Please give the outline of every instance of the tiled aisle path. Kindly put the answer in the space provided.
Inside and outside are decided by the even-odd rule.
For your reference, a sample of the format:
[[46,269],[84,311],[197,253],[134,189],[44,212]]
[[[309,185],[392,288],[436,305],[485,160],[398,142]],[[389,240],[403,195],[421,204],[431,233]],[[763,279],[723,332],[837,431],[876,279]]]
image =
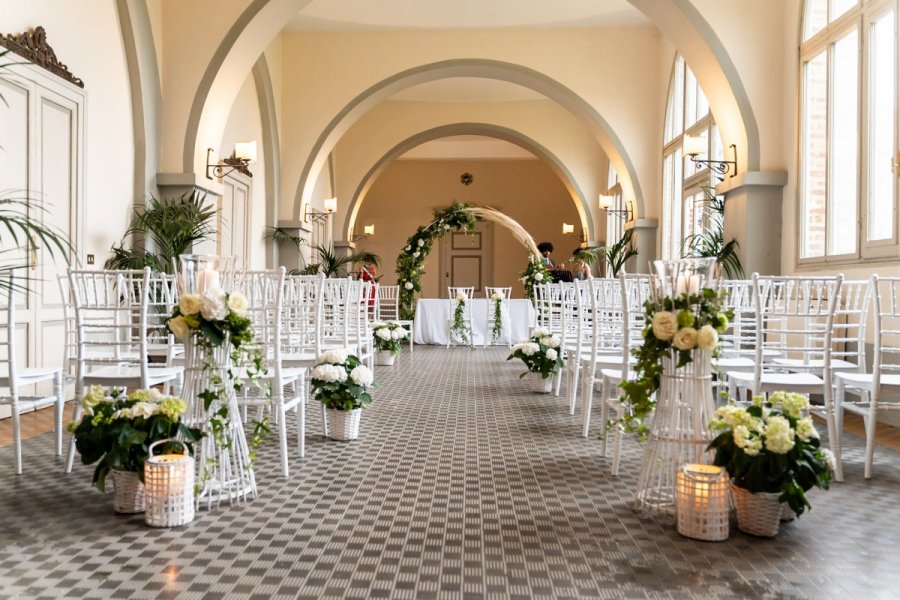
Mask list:
[[776,540],[757,539],[736,532],[724,543],[703,543],[679,537],[672,523],[645,518],[630,509],[641,449],[627,440],[621,478],[610,478],[607,462],[598,456],[596,440],[580,438],[577,420],[567,414],[561,399],[533,394],[516,378],[521,367],[505,360],[506,350],[418,348],[413,358],[405,353],[394,368],[378,368],[376,404],[364,414],[361,439],[349,444],[322,440],[317,407],[311,405],[307,459],[292,459],[292,478],[280,479],[274,435],[259,458],[260,497],[246,505],[199,513],[197,520],[185,529],[156,530],[145,527],[141,517],[114,516],[111,499],[91,489],[87,466],[62,476],[60,460],[52,456],[50,433],[26,441],[26,475],[13,475],[11,447],[0,448],[0,597],[179,598],[375,598],[565,598],[896,598],[900,587],[900,462],[895,451],[878,448],[874,481],[863,481],[859,438],[848,437],[845,469],[847,482],[813,495],[814,511],[785,526]]

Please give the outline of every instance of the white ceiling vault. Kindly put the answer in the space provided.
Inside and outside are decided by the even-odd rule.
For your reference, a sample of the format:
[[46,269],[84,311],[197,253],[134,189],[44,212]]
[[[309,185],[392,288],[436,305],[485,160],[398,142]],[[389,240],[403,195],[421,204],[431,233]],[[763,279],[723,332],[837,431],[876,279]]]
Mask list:
[[[653,27],[652,23],[627,0],[312,0],[287,26],[288,31],[345,32],[361,32],[427,30],[493,30],[519,28],[554,28]],[[531,89],[504,81],[472,77],[454,77],[437,80],[407,88],[391,96],[387,101],[424,102],[529,102],[547,100],[545,96]],[[508,159],[536,158],[526,150],[504,141],[478,136],[463,136],[457,138],[434,140],[421,145],[400,157],[407,159],[472,159],[485,158]]]
[[293,30],[341,31],[416,29],[454,29],[645,26],[651,25],[650,21],[626,0],[453,0],[313,0],[297,16],[288,27]]

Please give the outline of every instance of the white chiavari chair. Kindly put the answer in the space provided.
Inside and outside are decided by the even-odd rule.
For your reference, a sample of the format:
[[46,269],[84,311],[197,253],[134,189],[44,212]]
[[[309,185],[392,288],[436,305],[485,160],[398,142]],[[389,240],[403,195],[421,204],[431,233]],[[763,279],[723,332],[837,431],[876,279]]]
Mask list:
[[[486,311],[486,324],[483,348],[487,348],[488,343],[501,342],[505,334],[507,345],[510,349],[513,343],[509,309],[509,302],[512,291],[512,287],[503,287],[485,286],[485,294],[488,301]],[[501,296],[500,305],[500,337],[496,340],[492,340],[492,333],[497,319],[495,313],[495,305],[492,297],[495,293]]]
[[[146,389],[162,385],[168,388],[171,384],[180,389],[183,368],[150,363],[148,337],[149,280],[152,272],[149,267],[142,270],[99,271],[69,270],[70,289],[74,300],[77,343],[77,356],[73,420],[78,421],[82,411],[80,401],[87,386],[99,385],[122,389]],[[66,467],[66,472],[71,472],[75,452],[74,437],[70,443]]]
[[378,316],[377,320],[385,322],[394,322],[399,323],[409,330],[408,341],[409,339],[410,354],[412,354],[414,349],[414,343],[413,339],[414,329],[414,320],[401,319],[399,303],[399,285],[379,285],[377,295]]
[[[474,296],[474,286],[448,286],[448,300],[450,311],[447,323],[447,349],[457,336],[454,333],[453,328],[457,303],[457,297],[460,295],[465,295],[465,301],[463,307],[462,319],[465,325],[468,329],[468,345],[474,348],[474,342],[472,312],[471,301]],[[458,340],[461,342],[465,340]]]
[[[16,304],[20,289],[13,274],[4,274],[5,281],[0,288],[0,303],[5,303],[5,322],[0,323],[0,388],[6,388],[8,393],[0,395],[0,405],[5,405],[9,407],[11,414],[16,474],[23,474],[22,439],[20,420],[22,414],[54,405],[55,452],[58,456],[62,454],[63,428],[62,424],[65,398],[63,383],[63,369],[56,367],[20,368],[19,363],[16,328]],[[47,382],[52,383],[52,392],[43,395],[37,387],[33,387],[30,393],[23,393],[23,389]]]
[[[873,353],[872,370],[850,371],[839,371],[834,374],[836,387],[835,398],[838,435],[842,433],[844,410],[863,416],[866,437],[866,447],[864,477],[869,480],[872,476],[877,415],[879,411],[900,411],[900,403],[897,399],[897,391],[900,387],[900,278],[881,278],[874,274],[870,280],[868,299],[864,304],[863,324],[870,318],[873,325]],[[857,344],[863,350],[866,344],[865,327],[859,327]],[[836,460],[840,462],[841,454],[836,452]],[[859,365],[865,365],[864,354]],[[855,397],[851,400],[846,397],[848,393]]]

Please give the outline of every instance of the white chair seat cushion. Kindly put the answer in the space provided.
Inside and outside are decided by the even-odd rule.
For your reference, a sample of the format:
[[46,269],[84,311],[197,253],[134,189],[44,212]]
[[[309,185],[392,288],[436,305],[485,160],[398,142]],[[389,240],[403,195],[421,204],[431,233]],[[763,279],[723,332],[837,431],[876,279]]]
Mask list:
[[713,367],[726,372],[731,371],[752,372],[755,367],[755,361],[751,359],[743,357],[732,357],[730,358],[714,358],[712,361]]
[[[19,370],[17,376],[18,385],[25,385],[48,380],[53,379],[56,374],[61,372],[61,368],[55,368],[50,367],[46,368],[30,368]],[[8,371],[4,368],[0,370],[0,386],[8,386]]]
[[[824,361],[820,359],[805,362],[800,359],[775,358],[771,363],[775,365],[793,369],[806,369],[821,370],[824,366]],[[831,359],[831,368],[837,370],[856,369],[859,365],[840,359]]]
[[[27,396],[19,396],[17,404],[19,413],[29,412],[34,410],[38,410],[57,403],[57,398],[54,396],[41,397]],[[5,405],[12,405],[12,397],[0,397],[0,404]]]
[[[824,386],[824,381],[819,377],[809,373],[788,373],[764,372],[761,377],[761,385],[768,387],[782,385],[786,387],[794,387],[801,386],[805,387],[818,386]],[[731,371],[726,374],[733,381],[738,382],[742,382],[748,385],[752,385],[754,378],[754,374],[750,372]]]
[[[857,386],[867,388],[871,388],[873,383],[874,375],[869,373],[851,373],[844,372],[835,374],[835,377],[844,381],[846,386],[851,388]],[[900,374],[881,374],[881,386],[895,386],[900,387]]]

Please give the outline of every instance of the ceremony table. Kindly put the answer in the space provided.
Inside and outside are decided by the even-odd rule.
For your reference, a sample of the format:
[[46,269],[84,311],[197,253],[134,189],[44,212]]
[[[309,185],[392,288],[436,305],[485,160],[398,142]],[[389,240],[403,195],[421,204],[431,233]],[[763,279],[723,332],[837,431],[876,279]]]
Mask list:
[[[415,344],[446,345],[449,331],[448,322],[451,317],[451,305],[447,299],[418,299],[413,335]],[[527,299],[509,299],[508,304],[511,330],[504,323],[504,335],[497,343],[507,344],[507,331],[511,331],[512,344],[528,337],[535,321],[535,312],[531,301]],[[490,331],[487,331],[487,321],[488,311],[494,308],[486,297],[469,300],[472,312],[473,340],[474,345],[483,345],[486,334],[490,342]]]

